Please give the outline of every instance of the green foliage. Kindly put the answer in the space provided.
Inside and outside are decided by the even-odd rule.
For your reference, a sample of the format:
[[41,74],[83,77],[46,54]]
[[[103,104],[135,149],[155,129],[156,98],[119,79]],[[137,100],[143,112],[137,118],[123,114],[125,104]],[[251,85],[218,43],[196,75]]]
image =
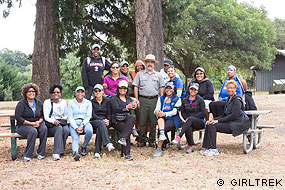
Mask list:
[[273,23],[274,24],[274,28],[277,34],[276,41],[272,44],[274,44],[276,48],[281,49],[285,49],[285,19],[280,19],[276,18]]
[[26,71],[26,68],[27,66],[32,64],[31,60],[29,60],[28,56],[24,55],[26,54],[20,51],[12,51],[6,48],[4,49],[0,50],[0,59],[2,59],[5,63],[15,67],[19,68],[21,72]]
[[[166,44],[166,55],[174,60],[176,66],[189,78],[197,66],[201,66],[205,68],[208,74],[215,73],[215,75],[222,76],[225,74],[225,68],[229,65],[234,65],[238,68],[249,71],[250,66],[256,65],[262,68],[269,68],[275,57],[276,49],[272,44],[275,38],[275,33],[272,24],[266,15],[266,11],[262,8],[259,9],[247,4],[242,3],[238,3],[234,0],[225,0],[221,1],[211,0],[188,0],[188,5],[179,15],[179,19],[173,23],[177,31],[173,39]],[[173,4],[180,3],[175,1]]]
[[81,75],[81,71],[80,62],[79,58],[76,58],[75,53],[68,53],[65,58],[61,58],[60,61],[61,78],[63,89],[63,93],[62,91],[63,98],[68,99],[69,99],[73,98],[74,92],[74,91],[78,85],[79,86],[82,85]]

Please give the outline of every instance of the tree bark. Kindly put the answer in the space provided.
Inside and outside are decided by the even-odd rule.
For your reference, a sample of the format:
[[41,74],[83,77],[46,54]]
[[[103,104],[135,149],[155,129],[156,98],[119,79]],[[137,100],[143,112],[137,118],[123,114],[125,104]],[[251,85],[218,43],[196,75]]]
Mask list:
[[161,0],[135,0],[135,5],[136,27],[136,39],[137,59],[144,59],[147,54],[151,54],[155,55],[159,63],[155,65],[155,68],[158,72],[163,66],[164,55],[163,46],[163,34],[162,17],[162,13]]
[[59,53],[59,51],[57,44],[57,38],[54,19],[52,4],[53,4],[53,0],[37,0],[36,9],[35,34],[33,55],[32,62],[33,67],[32,70],[32,81],[38,85],[40,89],[40,94],[39,98],[42,102],[49,97],[49,90],[50,86],[54,84],[58,84],[60,81]]

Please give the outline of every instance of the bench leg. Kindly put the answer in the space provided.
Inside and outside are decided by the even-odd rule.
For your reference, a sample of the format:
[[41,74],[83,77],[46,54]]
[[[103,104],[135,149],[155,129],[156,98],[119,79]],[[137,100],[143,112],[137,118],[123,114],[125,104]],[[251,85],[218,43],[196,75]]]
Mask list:
[[243,136],[243,151],[246,155],[247,154],[253,150],[254,138],[255,134],[253,133],[250,134],[250,144],[248,148],[247,147],[247,141],[248,141],[247,137],[247,133],[244,133]]
[[11,150],[12,160],[16,160],[17,156],[17,138],[15,137],[11,137]]
[[[194,145],[200,144],[202,140],[202,137],[203,137],[203,132],[202,131],[199,131],[199,139],[197,141],[194,141],[194,139],[193,139]],[[194,138],[194,137],[193,138]]]
[[[253,145],[253,149],[256,149],[260,147],[261,143],[261,136],[262,132],[257,132],[259,133],[255,134],[255,137]],[[257,144],[256,141],[256,134],[257,136]]]

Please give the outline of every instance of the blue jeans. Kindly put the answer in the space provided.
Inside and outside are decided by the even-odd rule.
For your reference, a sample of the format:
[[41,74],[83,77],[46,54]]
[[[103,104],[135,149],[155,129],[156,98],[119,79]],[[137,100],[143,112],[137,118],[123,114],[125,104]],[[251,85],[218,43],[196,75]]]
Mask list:
[[[72,149],[73,153],[78,153],[79,143],[79,135],[75,129],[73,127],[69,126],[70,133],[72,138]],[[88,144],[92,137],[93,133],[93,129],[90,123],[88,122],[83,128],[83,130],[85,134],[84,143],[83,141],[82,147],[86,148]],[[79,127],[82,122],[83,121],[81,121],[76,121],[76,123]]]

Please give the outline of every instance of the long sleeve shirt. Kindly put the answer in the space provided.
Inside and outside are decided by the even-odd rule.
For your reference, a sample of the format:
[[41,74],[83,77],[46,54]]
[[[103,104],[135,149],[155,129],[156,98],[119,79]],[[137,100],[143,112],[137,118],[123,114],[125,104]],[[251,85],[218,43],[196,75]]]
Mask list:
[[97,120],[99,120],[108,119],[110,122],[111,118],[111,112],[110,99],[106,98],[103,97],[101,104],[98,103],[95,98],[91,100],[92,104],[92,119]]
[[68,109],[67,104],[65,100],[60,99],[59,103],[54,103],[53,101],[53,111],[50,117],[51,107],[51,99],[48,99],[44,101],[43,108],[44,120],[50,123],[54,123],[55,120],[60,119],[67,119],[68,113]]
[[76,98],[72,100],[71,100],[68,105],[68,117],[71,127],[75,128],[74,129],[78,128],[78,125],[76,124],[76,120],[82,120],[81,124],[82,123],[85,125],[89,122],[92,116],[92,105],[90,101],[84,98],[82,102],[81,103],[77,102]]

